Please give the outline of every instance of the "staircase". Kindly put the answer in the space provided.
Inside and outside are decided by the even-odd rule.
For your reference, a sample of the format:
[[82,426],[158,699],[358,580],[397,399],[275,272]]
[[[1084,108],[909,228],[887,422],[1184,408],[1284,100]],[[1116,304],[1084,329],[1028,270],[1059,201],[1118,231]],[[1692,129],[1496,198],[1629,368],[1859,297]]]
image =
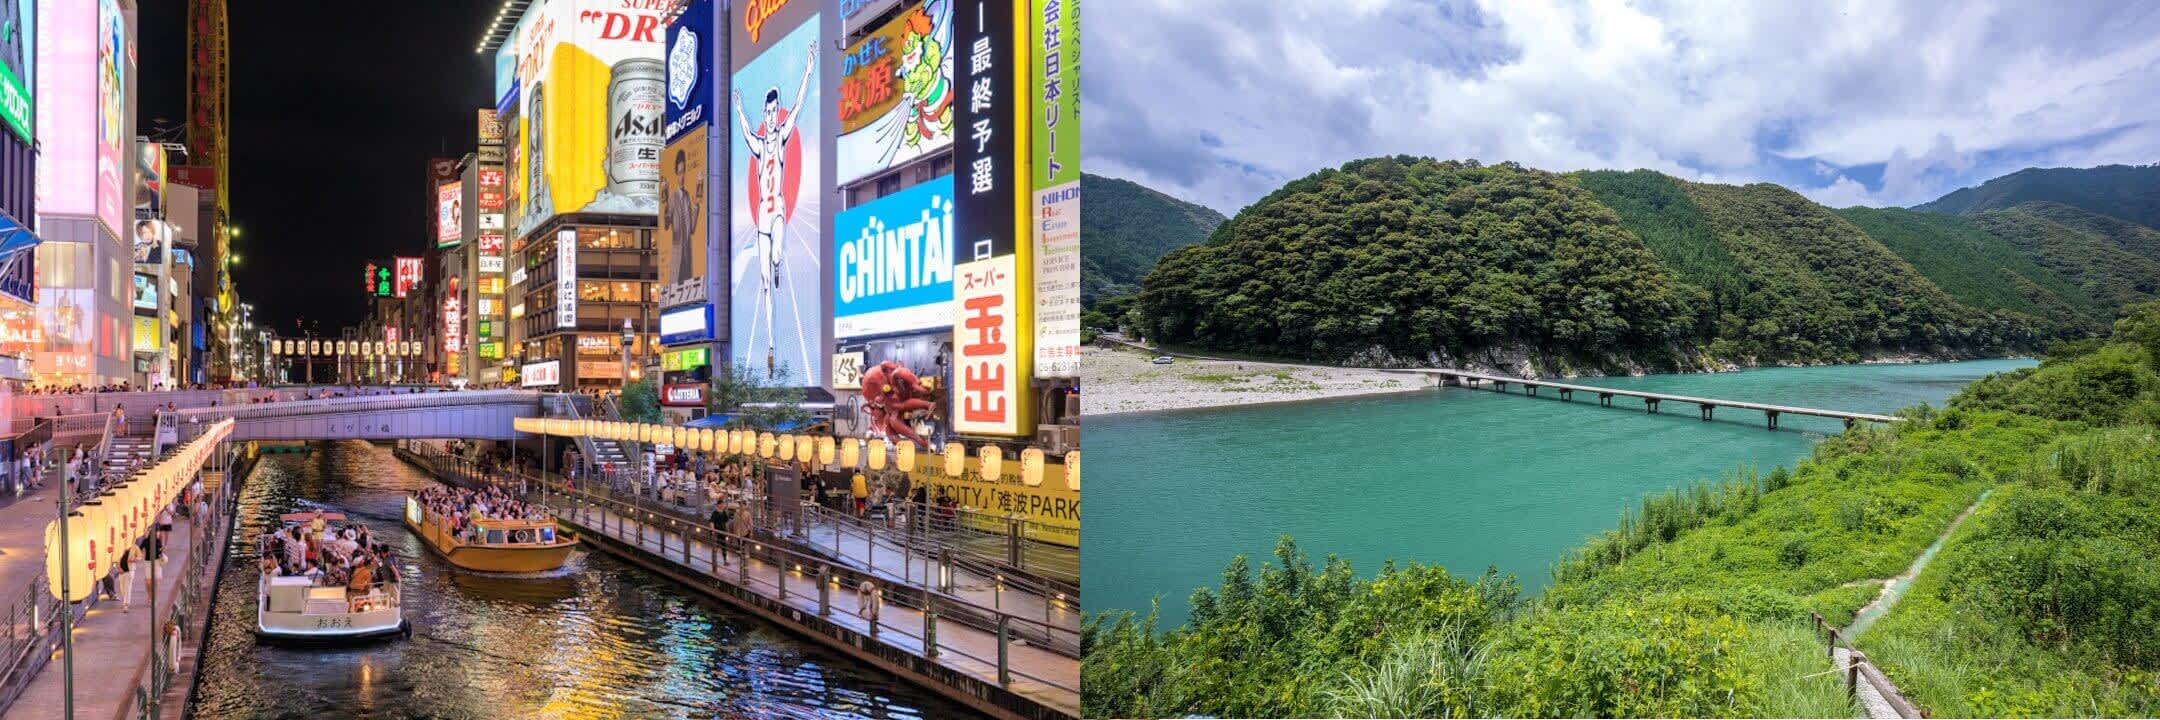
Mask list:
[[102,472],[126,474],[135,468],[149,465],[154,457],[154,446],[152,438],[147,436],[136,436],[132,437],[116,435],[110,439],[109,445],[103,455]]

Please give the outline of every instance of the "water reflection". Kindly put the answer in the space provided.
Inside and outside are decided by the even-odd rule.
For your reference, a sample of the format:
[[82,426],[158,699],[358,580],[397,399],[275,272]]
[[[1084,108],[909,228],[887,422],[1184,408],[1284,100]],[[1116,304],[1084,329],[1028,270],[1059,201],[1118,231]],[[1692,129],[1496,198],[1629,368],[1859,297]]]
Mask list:
[[[717,603],[687,594],[654,576],[598,553],[581,553],[560,571],[507,578],[457,571],[432,553],[399,522],[403,495],[433,482],[380,447],[347,442],[300,455],[266,455],[241,497],[242,525],[229,549],[195,712],[203,718],[396,717],[485,718],[804,717],[937,718],[976,716],[966,708]],[[256,538],[280,513],[317,508],[346,513],[397,549],[405,578],[406,615],[415,628],[412,639],[354,648],[302,649],[258,646],[252,635],[257,574],[249,556]]]

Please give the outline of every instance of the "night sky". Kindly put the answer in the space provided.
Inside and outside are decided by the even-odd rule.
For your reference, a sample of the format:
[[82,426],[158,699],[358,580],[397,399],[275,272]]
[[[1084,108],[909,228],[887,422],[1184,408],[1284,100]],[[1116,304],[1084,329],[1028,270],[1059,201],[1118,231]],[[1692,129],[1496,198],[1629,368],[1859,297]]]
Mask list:
[[[233,247],[240,260],[234,274],[243,301],[254,304],[257,323],[269,323],[281,334],[293,334],[298,317],[325,333],[358,321],[364,311],[361,278],[364,263],[400,254],[417,256],[429,245],[428,222],[434,209],[425,189],[425,163],[430,156],[460,157],[475,146],[475,108],[493,105],[492,56],[472,52],[498,4],[476,0],[381,0],[328,7],[320,3],[229,1],[231,37],[231,205],[240,235]],[[184,119],[186,107],[186,0],[147,0],[139,3],[139,123],[146,128],[152,118]]]

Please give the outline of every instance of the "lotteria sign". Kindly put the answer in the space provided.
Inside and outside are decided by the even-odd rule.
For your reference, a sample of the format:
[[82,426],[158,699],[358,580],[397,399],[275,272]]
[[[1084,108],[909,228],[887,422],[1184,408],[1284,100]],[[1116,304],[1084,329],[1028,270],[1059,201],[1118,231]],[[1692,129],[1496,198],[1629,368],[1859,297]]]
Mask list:
[[837,214],[835,221],[835,337],[846,338],[949,327],[953,294],[953,179],[949,174]]

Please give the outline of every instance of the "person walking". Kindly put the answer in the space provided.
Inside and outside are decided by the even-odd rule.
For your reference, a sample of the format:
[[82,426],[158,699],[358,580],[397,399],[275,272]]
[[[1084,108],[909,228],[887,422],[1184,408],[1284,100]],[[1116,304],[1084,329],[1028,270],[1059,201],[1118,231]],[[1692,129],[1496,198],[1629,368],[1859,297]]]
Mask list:
[[132,600],[134,555],[135,551],[132,547],[123,553],[116,567],[118,574],[116,581],[122,608],[124,613],[130,612]]

